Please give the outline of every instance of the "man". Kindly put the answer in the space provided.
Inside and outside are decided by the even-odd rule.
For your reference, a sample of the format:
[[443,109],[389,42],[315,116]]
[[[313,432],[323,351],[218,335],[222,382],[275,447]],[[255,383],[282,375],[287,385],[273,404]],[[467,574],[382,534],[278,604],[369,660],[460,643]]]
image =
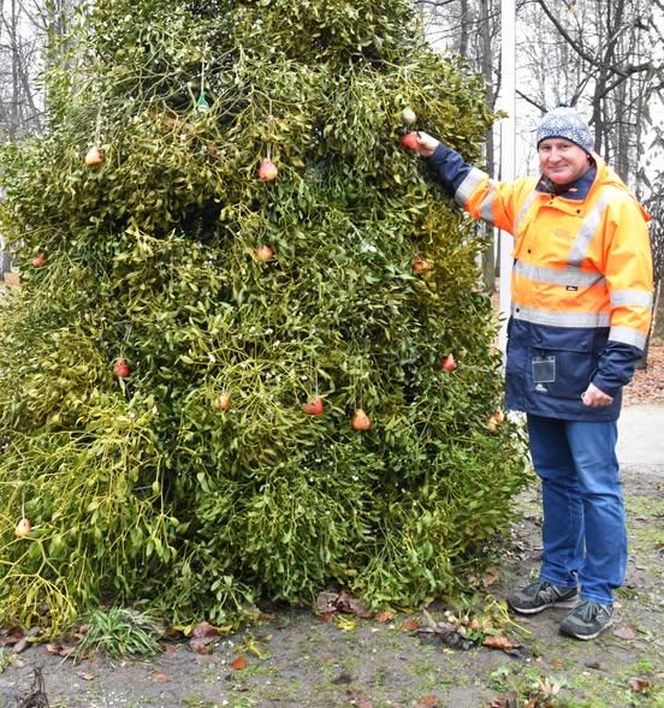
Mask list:
[[514,611],[529,615],[551,607],[575,608],[561,621],[560,632],[581,639],[593,639],[611,623],[614,590],[623,583],[627,556],[627,545],[622,491],[615,448],[622,387],[629,382],[644,349],[652,304],[652,266],[647,225],[649,217],[619,178],[595,152],[589,127],[573,108],[560,107],[545,115],[536,132],[541,175],[509,182],[496,182],[430,135],[418,132],[416,151],[426,159],[435,176],[473,218],[481,218],[515,235],[512,281],[512,309],[509,323],[506,369],[506,408],[526,412],[532,461],[543,487],[543,556],[538,580],[510,594],[507,600]]

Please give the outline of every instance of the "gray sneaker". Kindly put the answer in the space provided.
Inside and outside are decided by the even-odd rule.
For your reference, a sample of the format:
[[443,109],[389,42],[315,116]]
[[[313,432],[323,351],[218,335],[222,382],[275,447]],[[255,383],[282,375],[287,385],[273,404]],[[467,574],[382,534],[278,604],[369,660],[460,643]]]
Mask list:
[[599,634],[612,624],[612,607],[591,601],[583,601],[574,610],[565,617],[560,626],[560,633],[582,640],[588,640],[596,638]]
[[515,611],[522,614],[534,614],[551,607],[571,608],[576,606],[579,600],[577,587],[562,587],[554,585],[545,580],[540,579],[517,591],[508,596],[507,601],[510,607]]

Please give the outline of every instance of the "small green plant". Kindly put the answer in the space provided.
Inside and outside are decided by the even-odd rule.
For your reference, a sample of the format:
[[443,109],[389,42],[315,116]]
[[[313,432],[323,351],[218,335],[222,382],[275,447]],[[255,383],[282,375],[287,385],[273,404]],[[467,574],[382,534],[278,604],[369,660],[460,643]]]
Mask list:
[[0,673],[2,673],[7,667],[12,665],[15,659],[16,655],[10,651],[3,647],[0,647]]
[[146,657],[153,656],[160,651],[158,640],[160,629],[156,621],[147,614],[124,608],[114,607],[113,608],[93,610],[87,617],[87,630],[76,648],[75,657],[79,658],[94,653],[102,652],[113,657]]

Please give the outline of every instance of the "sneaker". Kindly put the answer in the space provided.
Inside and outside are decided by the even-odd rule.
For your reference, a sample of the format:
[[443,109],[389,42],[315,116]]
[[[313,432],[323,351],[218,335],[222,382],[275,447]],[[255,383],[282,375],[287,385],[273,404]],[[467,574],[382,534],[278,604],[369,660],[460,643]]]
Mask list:
[[582,640],[588,640],[596,638],[599,634],[612,624],[612,607],[595,602],[586,600],[581,602],[572,612],[565,617],[560,626],[560,632],[569,636]]
[[578,593],[576,587],[561,587],[540,579],[508,596],[507,601],[511,608],[515,611],[522,614],[534,614],[551,607],[573,608],[578,604]]

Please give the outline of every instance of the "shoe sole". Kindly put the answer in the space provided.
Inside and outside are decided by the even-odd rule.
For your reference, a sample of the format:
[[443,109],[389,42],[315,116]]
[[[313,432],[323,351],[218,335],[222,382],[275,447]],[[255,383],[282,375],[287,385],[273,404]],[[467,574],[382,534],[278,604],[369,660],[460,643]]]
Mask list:
[[613,624],[613,620],[609,620],[599,631],[593,634],[589,635],[584,635],[576,634],[572,631],[560,628],[560,633],[567,636],[583,641],[591,640],[596,638]]
[[559,601],[540,606],[533,608],[520,608],[508,603],[511,609],[520,614],[529,615],[538,613],[550,608],[574,609],[579,603],[579,599],[578,596],[569,600]]

